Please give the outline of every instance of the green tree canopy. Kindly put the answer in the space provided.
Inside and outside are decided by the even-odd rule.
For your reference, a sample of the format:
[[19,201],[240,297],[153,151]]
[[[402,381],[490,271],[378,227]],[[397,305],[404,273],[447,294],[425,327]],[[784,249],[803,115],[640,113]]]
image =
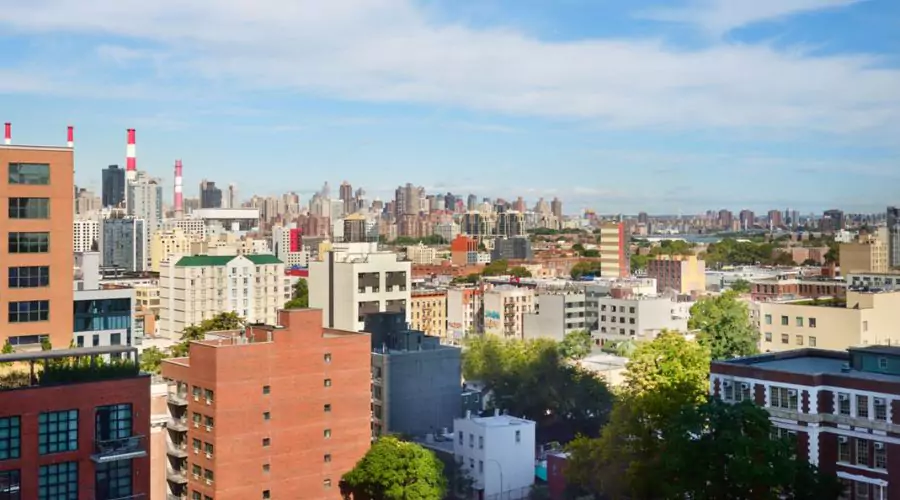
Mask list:
[[308,283],[306,279],[301,278],[293,285],[292,298],[285,304],[284,309],[300,309],[309,307],[309,298]]
[[692,330],[699,330],[698,341],[709,349],[713,360],[720,360],[755,354],[758,352],[757,344],[758,334],[750,322],[749,313],[747,305],[739,300],[737,292],[727,291],[718,296],[702,298],[691,307],[688,328]]
[[508,261],[504,259],[499,259],[488,264],[484,267],[481,273],[484,276],[497,276],[504,275],[508,274]]
[[579,360],[588,356],[591,352],[594,343],[588,330],[576,330],[565,334],[563,341],[558,346],[561,354],[565,359]]
[[443,463],[430,451],[417,444],[403,441],[391,436],[385,436],[376,441],[365,455],[352,470],[343,475],[340,486],[342,495],[345,499],[362,500],[430,500],[442,498],[447,488],[447,482],[443,474]]
[[749,281],[742,279],[738,279],[731,283],[730,289],[737,293],[749,293],[751,290],[751,285]]
[[532,277],[532,273],[522,266],[516,266],[509,269],[509,274],[516,277],[523,278],[528,278]]
[[168,357],[164,351],[154,346],[155,347],[150,347],[143,350],[140,355],[140,369],[145,372],[150,373],[159,373],[162,360]]
[[643,255],[635,253],[631,255],[630,260],[630,264],[632,271],[643,270],[647,269],[648,263],[651,258],[649,255]]
[[599,276],[600,274],[601,265],[600,261],[578,261],[572,268],[570,272],[572,279],[580,279],[581,277],[590,275]]

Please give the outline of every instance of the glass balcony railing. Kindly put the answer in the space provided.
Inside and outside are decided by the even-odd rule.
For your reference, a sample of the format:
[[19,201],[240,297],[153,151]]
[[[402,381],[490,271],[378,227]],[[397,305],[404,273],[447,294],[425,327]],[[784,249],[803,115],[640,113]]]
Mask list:
[[99,463],[127,459],[139,458],[147,456],[146,446],[144,444],[144,436],[130,436],[115,439],[95,440],[94,452],[91,456],[92,460]]

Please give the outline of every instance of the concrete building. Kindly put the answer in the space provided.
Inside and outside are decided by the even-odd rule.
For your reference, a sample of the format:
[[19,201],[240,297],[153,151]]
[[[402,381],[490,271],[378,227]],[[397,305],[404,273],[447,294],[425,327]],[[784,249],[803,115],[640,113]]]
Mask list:
[[173,256],[191,255],[191,244],[194,240],[179,228],[169,230],[158,230],[153,233],[150,244],[150,265],[149,270],[155,272],[160,272],[160,263],[168,259]]
[[136,180],[127,184],[127,215],[144,221],[145,230],[144,257],[145,261],[140,269],[148,269],[150,265],[150,240],[153,233],[160,228],[163,220],[163,198],[161,180],[152,178],[140,171]]
[[419,244],[406,247],[406,255],[408,260],[414,265],[429,265],[434,264],[437,260],[437,250],[436,248],[419,243]]
[[169,219],[163,222],[163,229],[168,230],[180,229],[189,237],[194,240],[206,240],[208,233],[205,220],[198,218],[185,218],[181,219]]
[[168,498],[213,498],[217,500],[282,499],[339,500],[339,478],[353,467],[369,448],[371,436],[371,346],[368,334],[322,328],[321,310],[281,310],[278,314],[276,326],[252,326],[243,332],[190,343],[190,357],[164,360],[161,375],[169,380],[169,416],[166,441],[167,455],[166,477]]
[[308,283],[310,307],[323,309],[324,326],[362,332],[365,318],[368,313],[406,311],[407,323],[409,319],[409,305],[411,298],[411,262],[399,261],[396,253],[378,250],[377,243],[336,243],[330,250],[324,253],[324,260],[310,262]]
[[586,293],[563,292],[540,292],[535,299],[535,312],[524,314],[524,338],[528,339],[543,338],[549,338],[559,341],[563,340],[566,334],[573,331],[588,329],[586,314]]
[[442,339],[447,337],[447,290],[421,290],[411,292],[409,307],[410,327],[414,330],[419,330]]
[[491,261],[502,260],[530,260],[534,257],[530,240],[526,237],[512,237],[510,238],[500,238],[493,241],[494,245],[491,254]]
[[74,295],[74,317],[73,340],[77,347],[124,346],[140,345],[140,339],[133,336],[133,318],[134,308],[133,304],[134,290],[130,288],[114,288],[75,290]]
[[469,287],[457,287],[448,289],[447,294],[447,337],[452,343],[457,344],[461,343],[465,336],[470,333],[480,332],[483,328],[483,294],[481,288]]
[[147,227],[144,220],[128,217],[101,219],[99,248],[102,254],[102,267],[116,267],[127,271],[136,272],[144,271],[149,263],[147,257],[147,244],[148,240],[146,236]]
[[464,266],[478,263],[478,242],[476,239],[466,235],[459,235],[451,241],[451,261],[454,266]]
[[120,169],[118,165],[110,165],[102,171],[102,181],[101,198],[102,206],[107,208],[120,206],[125,201],[125,191],[126,181],[125,170]]
[[524,315],[534,312],[535,302],[534,289],[502,285],[485,291],[483,300],[484,308],[484,333],[509,338],[522,339],[524,334]]
[[73,257],[74,181],[73,149],[64,147],[0,145],[0,198],[6,206],[0,211],[1,244],[0,252],[0,344],[8,340],[15,348],[38,347],[42,338],[48,338],[55,347],[67,346],[71,339],[72,318],[71,314]]
[[309,245],[304,247],[302,229],[298,228],[289,228],[282,226],[274,226],[272,234],[271,248],[275,256],[284,262],[287,268],[298,267],[307,268],[312,257]]
[[702,292],[706,290],[705,261],[698,259],[695,255],[683,256],[674,256],[660,255],[655,259],[648,261],[647,276],[657,280],[657,292],[662,293],[668,290],[673,290],[679,294],[689,294],[697,291]]
[[215,182],[209,181],[203,179],[200,184],[200,205],[201,209],[215,209],[223,207],[222,200],[222,190],[216,186]]
[[879,228],[876,234],[860,235],[856,242],[839,244],[841,273],[845,275],[852,273],[887,273],[890,268],[888,243],[889,239],[887,228]]
[[371,334],[372,350],[372,392],[373,438],[386,433],[396,433],[420,436],[452,427],[454,419],[461,415],[462,401],[461,350],[457,347],[442,345],[438,337],[425,335],[423,331],[408,329],[403,313],[373,313],[366,317],[365,331]]
[[840,350],[865,345],[890,345],[900,343],[900,332],[896,327],[896,315],[900,307],[900,292],[869,292],[852,290],[847,292],[846,300],[808,300],[789,302],[763,302],[758,304],[758,315],[755,319],[758,324],[760,335],[760,350],[766,352],[777,352],[806,347],[815,347],[823,349]]
[[887,207],[886,216],[888,235],[889,265],[891,268],[900,267],[900,208],[894,207]]
[[[0,354],[0,363],[15,376],[8,375],[0,393],[0,499],[104,499],[146,498],[150,493],[150,471],[146,438],[149,434],[150,375],[139,372],[136,348],[120,346],[77,349],[64,349],[28,353]],[[122,359],[115,371],[94,366],[99,358],[112,356]],[[47,360],[59,360],[64,366],[52,364],[41,371]],[[28,375],[36,370],[42,374],[38,380]]]
[[160,289],[158,284],[141,284],[133,286],[134,292],[134,300],[135,310],[146,309],[158,317],[160,313]]
[[75,253],[95,251],[99,250],[100,232],[100,221],[95,219],[77,219],[73,221],[73,250]]
[[850,273],[844,275],[849,288],[879,288],[889,290],[895,290],[900,289],[900,272],[896,271],[892,273]]
[[601,264],[600,277],[626,277],[630,275],[630,257],[628,254],[628,239],[625,229],[624,223],[618,222],[600,224],[599,245]]
[[178,339],[185,327],[195,325],[224,312],[234,312],[251,324],[275,324],[278,319],[277,312],[290,298],[290,278],[285,275],[284,264],[272,255],[214,256],[199,255],[181,257],[178,261],[171,260],[161,265],[160,282],[160,335],[172,339]]
[[663,330],[670,330],[686,332],[692,302],[678,302],[672,298],[655,296],[628,296],[619,298],[611,297],[599,297],[596,301],[598,309],[598,328],[591,333],[597,345],[603,345],[607,342],[629,340],[640,341],[653,339]]
[[712,363],[710,369],[710,393],[727,402],[749,400],[766,409],[778,435],[791,437],[797,444],[797,456],[815,465],[824,473],[837,475],[846,488],[843,498],[862,500],[894,500],[900,496],[897,480],[900,475],[900,461],[894,459],[900,452],[900,353],[897,347],[870,346],[863,348],[852,348],[845,352],[807,348]]
[[456,459],[473,480],[478,497],[487,500],[515,500],[528,498],[535,479],[535,460],[536,456],[535,435],[535,422],[506,415],[496,415],[487,417],[472,417],[455,419],[453,426],[454,439],[453,450]]

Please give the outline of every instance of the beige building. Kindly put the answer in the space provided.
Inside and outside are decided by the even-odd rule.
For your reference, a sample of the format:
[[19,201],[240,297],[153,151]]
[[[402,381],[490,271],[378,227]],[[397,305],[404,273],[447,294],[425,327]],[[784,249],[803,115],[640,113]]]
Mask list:
[[154,284],[138,284],[133,286],[135,291],[134,302],[135,310],[148,310],[158,317],[160,313],[160,289],[158,283]]
[[628,240],[623,223],[619,222],[611,222],[609,223],[604,223],[600,226],[599,241],[598,247],[600,252],[601,264],[600,277],[627,277],[630,273],[630,265],[629,258],[627,254],[628,246]]
[[875,235],[861,235],[856,242],[840,244],[840,269],[843,276],[852,273],[885,273],[889,272],[888,247],[888,239],[885,228],[880,228]]
[[760,334],[760,350],[764,352],[777,352],[806,347],[834,350],[845,350],[849,347],[868,345],[899,344],[900,332],[897,328],[897,312],[900,308],[900,292],[869,292],[847,291],[846,303],[839,300],[808,300],[789,302],[763,302],[756,304],[758,315],[754,315],[758,323]]
[[165,424],[169,418],[168,403],[168,384],[163,381],[151,383],[150,420],[150,435],[149,439],[150,453],[150,471],[151,491],[150,500],[171,500],[171,497],[167,499],[167,482],[166,478],[167,458],[167,453],[186,453],[186,448],[175,447],[167,437],[168,432]]
[[694,291],[706,291],[705,261],[698,259],[696,255],[689,255],[685,256],[679,255],[672,256],[666,255],[660,255],[655,259],[648,262],[647,276],[656,280],[657,286],[657,292],[661,293],[669,290],[673,290],[680,294],[688,294]]
[[160,313],[159,336],[171,339],[178,339],[185,327],[195,325],[224,312],[235,312],[249,323],[277,324],[277,312],[291,298],[290,278],[286,276],[284,263],[271,255],[216,256],[201,255],[182,257],[176,261],[172,260],[161,264],[160,281]]
[[420,244],[412,246],[407,246],[406,251],[407,259],[415,265],[432,265],[437,259],[437,249],[420,243]]
[[524,315],[535,312],[535,300],[534,289],[503,285],[485,292],[483,301],[484,305],[484,334],[491,334],[508,338],[524,338]]
[[423,331],[430,335],[446,338],[447,334],[447,292],[444,290],[430,290],[426,291],[415,291],[411,293],[410,306],[410,325],[412,329]]
[[150,270],[154,272],[160,272],[160,263],[165,260],[174,255],[178,256],[191,254],[191,243],[193,239],[182,228],[175,228],[170,230],[159,230],[154,232],[151,238],[150,253],[151,266]]

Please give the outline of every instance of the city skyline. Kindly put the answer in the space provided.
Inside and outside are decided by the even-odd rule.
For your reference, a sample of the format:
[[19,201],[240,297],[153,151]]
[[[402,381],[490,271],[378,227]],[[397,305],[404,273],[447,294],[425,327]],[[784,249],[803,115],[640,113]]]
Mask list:
[[0,120],[13,122],[15,143],[63,143],[65,125],[76,125],[78,184],[99,191],[101,168],[124,163],[124,128],[137,128],[138,168],[162,179],[170,200],[174,159],[184,160],[186,196],[193,196],[201,178],[240,185],[242,194],[311,193],[325,176],[336,186],[344,177],[384,200],[395,186],[413,178],[432,192],[472,193],[492,197],[520,194],[528,199],[561,197],[570,213],[589,206],[601,213],[697,213],[713,207],[764,209],[789,206],[807,214],[838,206],[849,212],[875,212],[897,202],[891,187],[900,175],[900,150],[890,137],[900,123],[900,72],[896,61],[897,32],[890,22],[900,7],[888,2],[841,0],[766,0],[738,5],[725,0],[630,3],[626,6],[577,1],[548,5],[543,2],[355,0],[333,5],[266,0],[249,12],[239,5],[211,9],[202,2],[93,2],[85,7],[54,0],[35,5],[12,5],[0,12],[0,24],[9,35],[0,44],[9,56],[0,66]]

